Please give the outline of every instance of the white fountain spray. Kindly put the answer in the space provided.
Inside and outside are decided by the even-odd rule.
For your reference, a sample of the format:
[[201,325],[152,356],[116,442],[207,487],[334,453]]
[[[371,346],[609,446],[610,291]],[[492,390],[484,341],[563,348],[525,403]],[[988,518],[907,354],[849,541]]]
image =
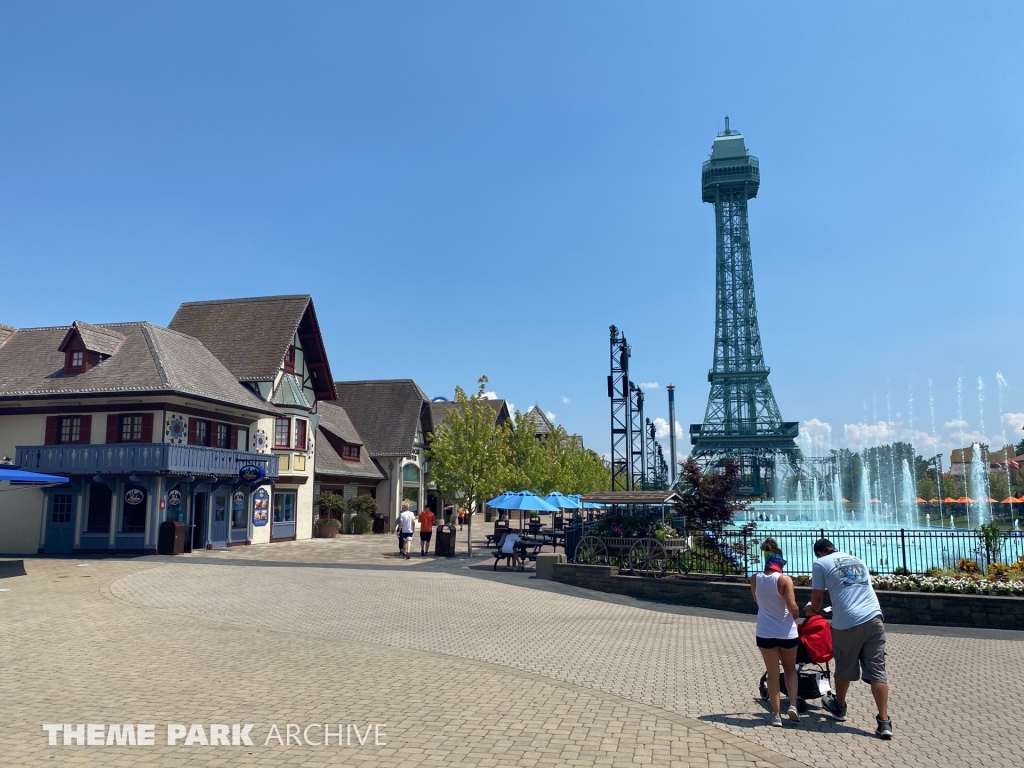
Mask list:
[[902,476],[903,492],[904,524],[908,527],[918,527],[917,520],[916,496],[915,496],[912,476],[907,459],[902,459]]
[[[996,372],[1001,439],[1004,451],[1008,445],[1005,428],[1005,423],[1003,400],[1003,390],[1009,385],[1000,372]],[[1005,470],[1006,474],[1008,494],[1009,498],[1013,498],[1012,485],[1010,482],[1010,474],[1008,460],[1012,457],[1007,453],[1005,453],[1003,466]],[[1010,517],[1016,518],[1013,501],[1009,505]]]
[[982,446],[978,443],[974,443],[972,447],[972,456],[970,473],[971,485],[970,492],[974,499],[974,506],[977,523],[981,525],[989,521],[991,517],[987,471],[987,463],[982,457]]
[[941,482],[940,477],[941,470],[940,463],[938,459],[938,444],[935,415],[934,399],[932,388],[932,380],[928,379],[928,384],[932,434],[933,438],[933,449],[936,457],[934,470],[935,472],[935,480],[936,496],[939,504],[940,526],[942,525],[943,513],[943,507]]
[[[964,447],[964,435],[963,428],[965,423],[963,419],[962,397],[963,391],[963,378],[961,374],[957,381],[957,419],[960,432],[960,445],[962,450]],[[967,527],[970,528],[971,522],[971,507],[969,502],[967,508]],[[963,455],[961,452],[961,472],[966,482],[965,468],[963,461]],[[953,469],[951,460],[951,473]]]
[[898,524],[899,506],[899,501],[900,497],[897,490],[896,454],[895,449],[894,431],[892,427],[891,394],[891,379],[887,379],[886,410],[887,408],[887,432],[889,440],[889,467],[892,489],[892,497],[893,513]]

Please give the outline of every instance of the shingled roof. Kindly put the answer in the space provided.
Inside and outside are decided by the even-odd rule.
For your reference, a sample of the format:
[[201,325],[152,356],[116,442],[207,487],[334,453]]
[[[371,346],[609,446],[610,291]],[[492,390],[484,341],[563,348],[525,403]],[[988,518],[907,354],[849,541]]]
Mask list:
[[71,328],[66,326],[46,328],[20,329],[10,335],[0,349],[0,399],[139,393],[144,394],[182,394],[268,413],[275,411],[241,384],[227,368],[198,340],[147,322],[109,324],[90,327],[119,335],[124,339],[114,354],[86,372],[72,376],[64,375],[64,354],[58,349]]
[[343,408],[330,403],[319,403],[318,408],[320,419],[315,457],[315,472],[320,474],[381,480],[386,477],[365,449],[360,451],[360,458],[358,462],[342,459],[341,452],[343,442],[364,447],[363,440]]
[[417,384],[410,379],[335,382],[336,403],[344,408],[372,456],[404,456],[412,453],[418,423],[423,415],[430,416],[429,400]]
[[86,350],[91,352],[95,352],[105,357],[113,355],[125,340],[125,335],[111,328],[91,324],[76,320],[71,324],[58,347],[59,351],[63,352],[71,340],[76,337],[80,338]]
[[540,436],[545,435],[554,430],[554,425],[540,409],[538,405],[531,407],[524,417],[533,421],[536,435]]
[[199,339],[242,381],[273,381],[284,364],[285,357],[296,333],[300,336],[313,383],[318,399],[333,399],[332,379],[311,296],[307,295],[285,295],[182,303],[168,327]]
[[[446,401],[431,401],[430,406],[432,421],[432,428],[436,429],[440,425],[447,421],[449,414],[459,407],[458,402]],[[504,399],[490,399],[485,401],[495,412],[495,425],[500,425],[511,418],[507,403]]]
[[16,330],[14,327],[3,324],[0,324],[0,346],[2,346],[6,339],[10,337]]

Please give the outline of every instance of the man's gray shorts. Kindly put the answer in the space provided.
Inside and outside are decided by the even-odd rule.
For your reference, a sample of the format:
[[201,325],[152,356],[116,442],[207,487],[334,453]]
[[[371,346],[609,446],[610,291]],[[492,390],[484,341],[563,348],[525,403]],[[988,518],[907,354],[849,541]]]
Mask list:
[[846,630],[832,629],[833,648],[836,664],[836,678],[852,681],[862,678],[864,682],[887,682],[885,666],[885,655],[886,635],[883,622],[880,615]]

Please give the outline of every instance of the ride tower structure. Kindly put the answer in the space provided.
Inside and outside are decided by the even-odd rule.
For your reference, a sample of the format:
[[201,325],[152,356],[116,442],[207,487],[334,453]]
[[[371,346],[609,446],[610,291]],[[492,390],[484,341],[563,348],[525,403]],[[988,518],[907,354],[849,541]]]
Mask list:
[[624,334],[613,325],[609,327],[610,335],[610,372],[607,382],[608,396],[610,400],[611,417],[610,450],[611,490],[616,491],[632,490],[631,441],[630,437],[631,417],[631,406],[629,372],[628,365],[631,351]]
[[738,462],[740,469],[739,496],[762,496],[772,494],[779,462],[796,467],[801,457],[795,441],[798,436],[798,423],[783,421],[768,379],[770,370],[765,364],[757,318],[748,219],[748,201],[756,197],[760,181],[759,160],[748,153],[742,134],[731,130],[727,116],[724,131],[715,138],[711,155],[702,168],[702,202],[714,204],[716,228],[716,314],[713,363],[708,375],[711,387],[703,423],[690,425],[691,453],[708,471],[720,466],[727,458]]

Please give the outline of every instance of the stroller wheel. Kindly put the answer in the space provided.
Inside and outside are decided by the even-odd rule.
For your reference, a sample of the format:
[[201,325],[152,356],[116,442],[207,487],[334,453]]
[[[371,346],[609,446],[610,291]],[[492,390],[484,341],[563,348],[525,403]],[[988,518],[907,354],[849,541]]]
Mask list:
[[768,700],[769,696],[767,685],[767,673],[765,673],[759,682],[759,693],[762,700]]

